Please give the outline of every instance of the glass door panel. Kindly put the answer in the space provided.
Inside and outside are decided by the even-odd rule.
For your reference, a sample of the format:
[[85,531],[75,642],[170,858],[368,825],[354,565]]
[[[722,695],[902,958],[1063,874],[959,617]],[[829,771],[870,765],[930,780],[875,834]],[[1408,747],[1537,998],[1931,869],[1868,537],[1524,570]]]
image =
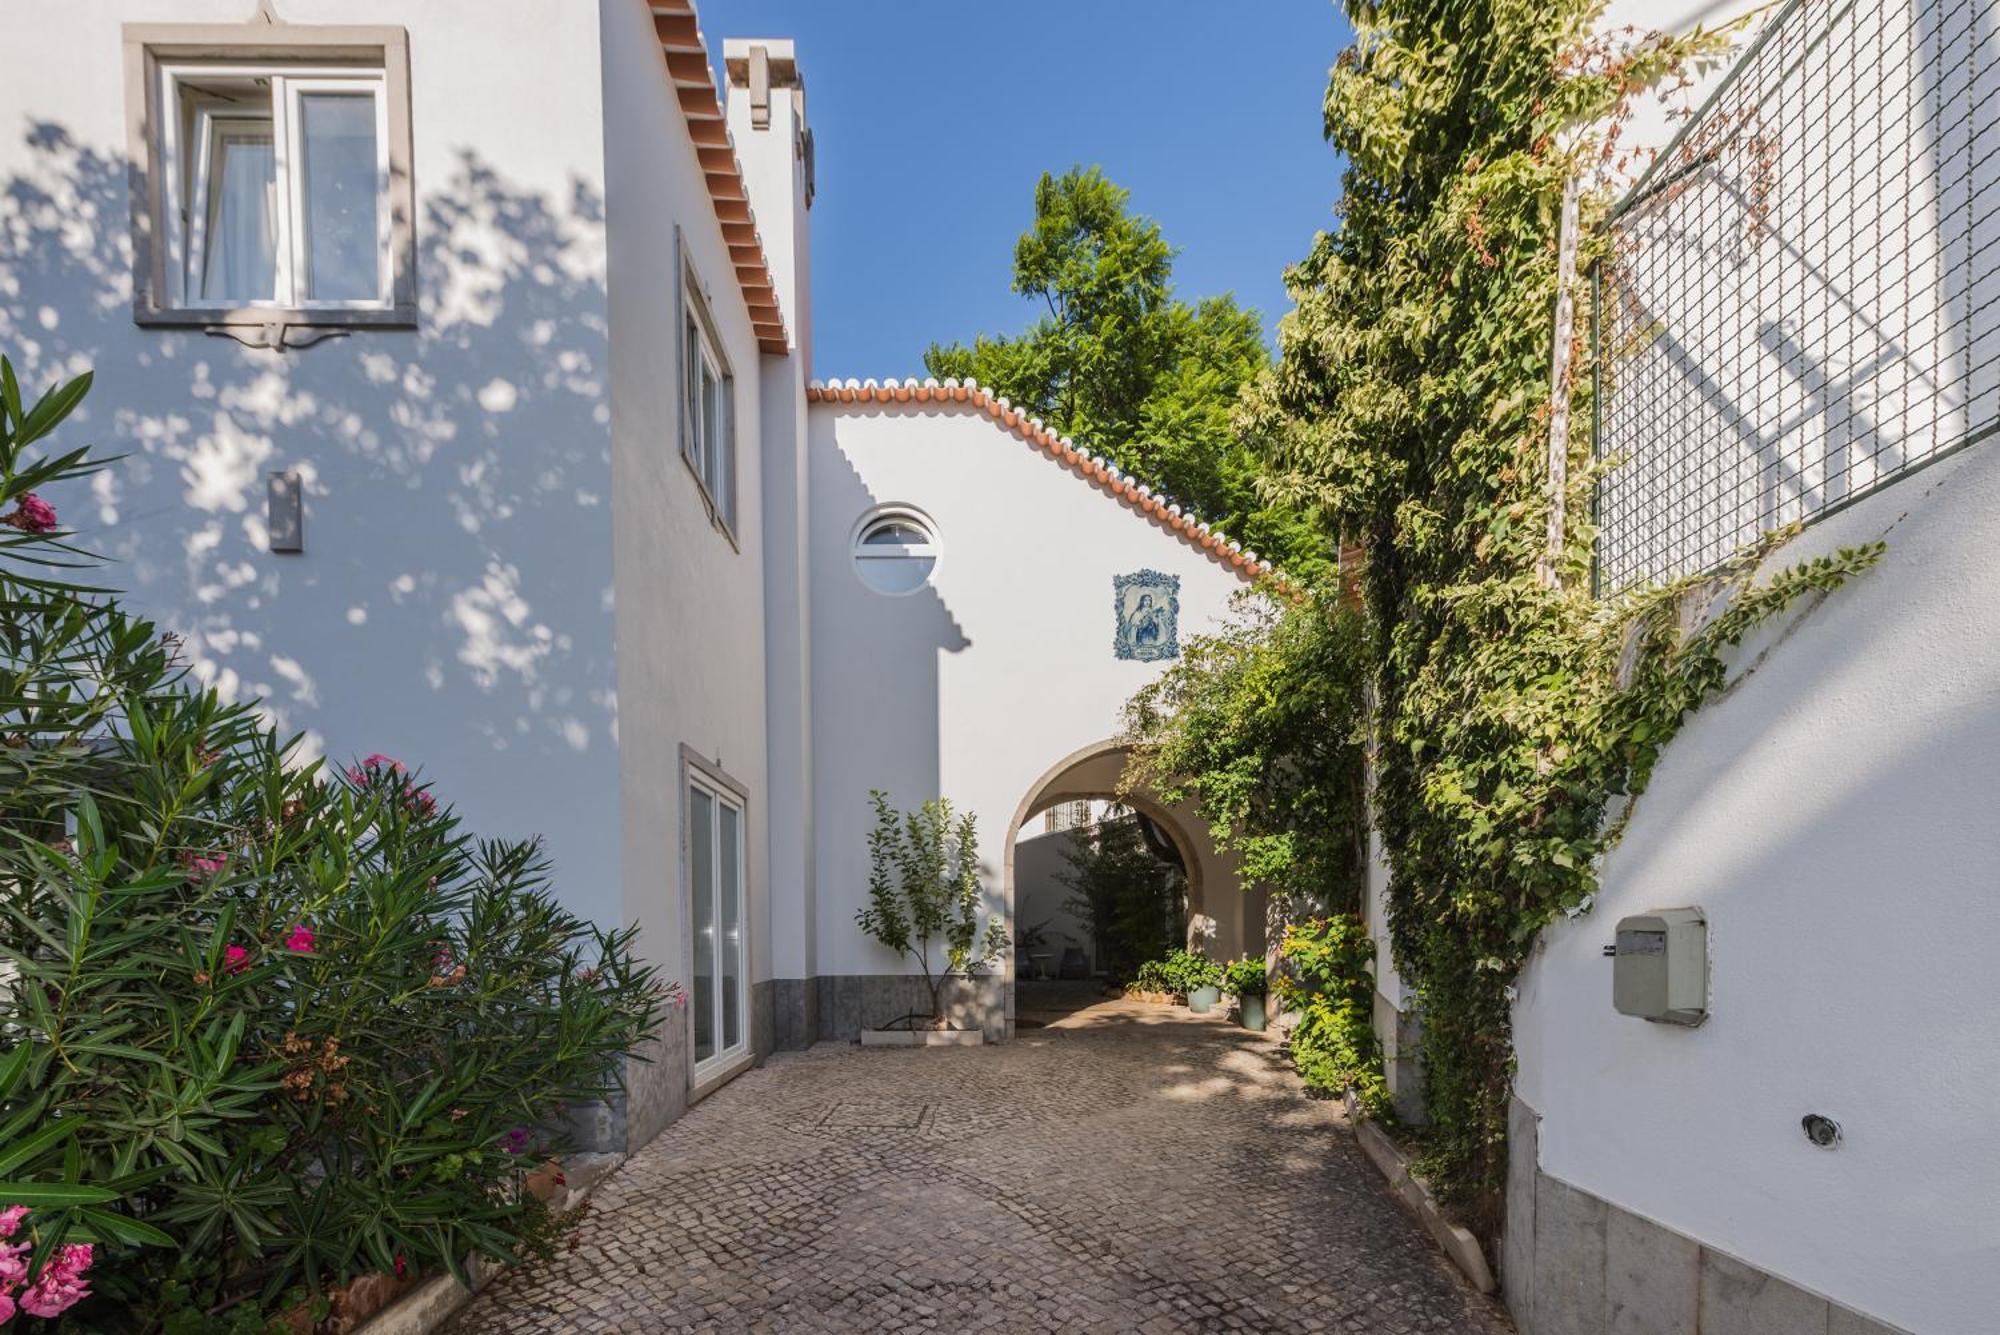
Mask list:
[[719,804],[718,872],[719,914],[721,930],[721,1028],[724,1049],[733,1050],[741,1046],[743,1039],[742,992],[743,970],[741,819],[739,811],[725,801]]
[[694,954],[691,1001],[695,1063],[710,1060],[717,1052],[717,1013],[718,987],[715,876],[714,799],[703,788],[690,788],[689,812],[690,868]]

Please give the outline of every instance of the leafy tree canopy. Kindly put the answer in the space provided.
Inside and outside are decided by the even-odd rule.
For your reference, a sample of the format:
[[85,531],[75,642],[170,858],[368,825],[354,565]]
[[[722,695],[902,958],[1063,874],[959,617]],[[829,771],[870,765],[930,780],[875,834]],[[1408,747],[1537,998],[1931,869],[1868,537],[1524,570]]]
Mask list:
[[1018,337],[979,335],[972,344],[933,344],[924,357],[927,371],[938,377],[972,378],[1160,489],[1290,572],[1302,574],[1326,566],[1331,554],[1298,500],[1269,500],[1259,488],[1261,457],[1231,423],[1239,388],[1269,367],[1258,315],[1226,295],[1190,304],[1175,297],[1171,282],[1174,253],[1154,221],[1129,212],[1129,193],[1095,167],[1042,176],[1035,189],[1035,221],[1015,246],[1013,289],[1045,306],[1043,315]]

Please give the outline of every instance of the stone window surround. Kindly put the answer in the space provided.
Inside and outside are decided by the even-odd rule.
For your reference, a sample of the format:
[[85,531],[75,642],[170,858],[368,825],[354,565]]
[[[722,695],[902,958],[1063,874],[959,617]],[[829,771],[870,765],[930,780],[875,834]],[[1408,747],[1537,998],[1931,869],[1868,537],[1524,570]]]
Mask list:
[[[304,25],[256,21],[240,24],[127,24],[122,27],[133,249],[133,316],[141,326],[207,328],[234,333],[289,326],[412,328],[417,322],[410,88],[407,30],[399,27],[374,25]],[[242,63],[304,59],[379,61],[384,75],[388,136],[391,281],[389,306],[377,309],[326,309],[268,305],[232,307],[171,306],[160,299],[167,290],[165,230],[159,225],[167,205],[158,134],[161,64],[188,61]]]

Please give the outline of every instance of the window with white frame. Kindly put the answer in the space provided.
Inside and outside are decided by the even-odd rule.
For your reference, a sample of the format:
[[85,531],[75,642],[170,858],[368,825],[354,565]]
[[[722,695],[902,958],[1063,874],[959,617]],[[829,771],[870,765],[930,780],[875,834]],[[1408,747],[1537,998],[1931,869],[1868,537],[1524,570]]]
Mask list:
[[381,70],[247,68],[223,66],[165,67],[163,163],[167,185],[177,196],[166,222],[172,296],[178,306],[385,307],[389,301],[390,267],[386,101]]
[[406,46],[399,29],[262,26],[242,37],[229,28],[160,28],[137,25],[126,29],[134,80],[127,95],[145,101],[134,148],[147,164],[147,188],[135,198],[135,229],[143,243],[137,313],[142,322],[297,323],[409,323],[414,317]]
[[732,535],[736,529],[735,462],[733,431],[733,379],[722,356],[710,321],[689,277],[689,296],[683,313],[682,418],[682,448],[685,459],[698,478],[716,521]]
[[865,515],[855,530],[851,549],[857,575],[866,586],[879,593],[898,595],[914,593],[930,582],[941,552],[935,530],[928,517],[908,506],[882,507]]

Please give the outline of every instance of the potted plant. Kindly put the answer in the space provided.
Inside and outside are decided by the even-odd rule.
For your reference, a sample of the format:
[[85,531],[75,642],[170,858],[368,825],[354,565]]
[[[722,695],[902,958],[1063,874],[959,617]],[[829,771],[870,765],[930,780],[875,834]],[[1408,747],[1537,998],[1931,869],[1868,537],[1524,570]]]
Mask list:
[[1262,1032],[1266,1027],[1266,999],[1267,985],[1265,963],[1257,957],[1231,961],[1223,972],[1222,990],[1238,999],[1239,1021],[1245,1029]]
[[1168,970],[1174,981],[1174,990],[1186,997],[1189,1010],[1196,1014],[1208,1014],[1220,998],[1220,985],[1223,975],[1220,966],[1198,953],[1183,949],[1172,952],[1167,961]]

